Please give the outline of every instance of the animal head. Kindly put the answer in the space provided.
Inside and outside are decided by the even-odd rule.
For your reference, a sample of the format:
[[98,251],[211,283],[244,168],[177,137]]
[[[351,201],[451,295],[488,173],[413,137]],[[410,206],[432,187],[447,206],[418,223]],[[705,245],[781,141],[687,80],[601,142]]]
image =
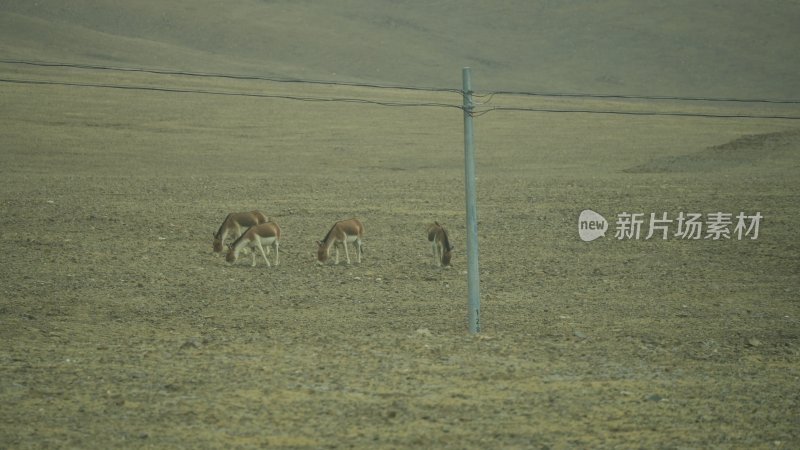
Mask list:
[[451,250],[453,249],[447,249],[443,251],[442,256],[442,266],[450,266],[451,254]]
[[226,256],[226,261],[229,263],[234,263],[238,258],[238,252],[236,252],[232,245],[229,244],[228,247],[229,248]]
[[214,236],[213,245],[213,250],[215,253],[219,253],[223,251],[223,245],[221,239],[220,239],[216,236]]
[[326,246],[322,241],[317,241],[318,250],[317,251],[317,263],[322,264],[328,260],[330,255],[330,247]]

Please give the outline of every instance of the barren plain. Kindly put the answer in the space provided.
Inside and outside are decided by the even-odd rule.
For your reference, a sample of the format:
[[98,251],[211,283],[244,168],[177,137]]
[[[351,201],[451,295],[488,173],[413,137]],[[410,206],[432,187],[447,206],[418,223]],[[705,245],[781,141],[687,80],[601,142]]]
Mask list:
[[[1,83],[0,92],[0,368],[0,448],[796,448],[800,443],[800,262],[797,233],[800,210],[800,133],[794,120],[494,112],[475,118],[481,285],[481,333],[467,333],[462,114],[456,108],[398,108],[360,104],[66,85]],[[388,98],[395,101],[461,103],[455,94],[263,83],[231,80],[4,66],[4,77],[132,86],[177,86],[211,91]],[[598,211],[613,223],[620,213],[761,213],[758,238],[700,239],[616,239],[612,233],[590,243],[579,240],[577,218],[583,209]],[[250,266],[247,260],[231,265],[211,252],[211,236],[229,211],[262,209],[284,229],[279,267]],[[363,263],[316,266],[313,246],[335,220],[358,216],[367,228]],[[434,219],[448,226],[455,247],[452,270],[434,268],[423,229]],[[624,104],[596,101],[598,107],[627,108]]]

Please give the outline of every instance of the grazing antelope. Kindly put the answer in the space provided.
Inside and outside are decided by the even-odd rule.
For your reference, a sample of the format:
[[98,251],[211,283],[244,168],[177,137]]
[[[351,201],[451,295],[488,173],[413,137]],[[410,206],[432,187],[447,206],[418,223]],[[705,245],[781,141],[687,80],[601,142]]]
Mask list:
[[[270,252],[269,248],[270,244],[275,250],[275,265],[278,266],[279,256],[279,243],[281,232],[280,227],[274,221],[270,221],[260,224],[251,226],[235,241],[229,245],[229,250],[226,257],[226,262],[233,263],[238,259],[240,251],[247,247],[251,250],[252,258],[252,266],[256,267],[256,257],[255,248],[259,250],[264,258],[268,267],[272,267],[265,253]],[[263,245],[267,245],[267,252],[265,252]]]
[[447,267],[450,266],[451,253],[452,248],[449,242],[448,234],[445,228],[437,222],[435,222],[427,227],[427,233],[428,239],[432,244],[432,250],[435,265]]
[[335,263],[338,264],[339,260],[339,247],[343,246],[346,254],[347,264],[350,264],[350,258],[347,243],[354,242],[357,251],[358,261],[361,264],[361,256],[363,252],[362,244],[362,240],[364,232],[364,227],[359,220],[354,218],[337,222],[332,226],[322,241],[317,241],[318,249],[317,254],[318,264],[322,264],[329,259],[331,246],[335,247]]
[[214,253],[219,253],[223,251],[225,239],[229,236],[234,240],[240,237],[243,231],[252,226],[267,222],[269,219],[261,212],[257,210],[247,212],[232,213],[228,214],[216,233],[214,234],[213,249]]

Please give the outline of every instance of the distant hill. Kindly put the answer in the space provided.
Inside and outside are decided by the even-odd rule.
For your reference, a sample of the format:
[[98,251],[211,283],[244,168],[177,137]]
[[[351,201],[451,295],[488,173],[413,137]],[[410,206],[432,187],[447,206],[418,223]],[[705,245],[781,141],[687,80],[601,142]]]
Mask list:
[[358,80],[427,86],[459,87],[461,67],[471,65],[476,90],[523,90],[668,95],[800,98],[800,1],[604,0],[510,0],[499,2],[472,0],[421,1],[369,0],[304,1],[296,0],[191,0],[164,2],[153,0],[122,1],[104,0],[5,0],[0,3],[0,58],[19,58],[256,74],[332,80]]

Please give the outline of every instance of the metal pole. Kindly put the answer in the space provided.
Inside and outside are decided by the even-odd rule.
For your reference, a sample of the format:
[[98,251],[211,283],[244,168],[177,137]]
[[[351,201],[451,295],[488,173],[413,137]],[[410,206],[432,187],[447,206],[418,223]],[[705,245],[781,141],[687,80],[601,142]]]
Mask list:
[[464,137],[465,167],[466,226],[468,269],[467,273],[468,283],[468,317],[469,333],[474,334],[480,332],[480,305],[477,224],[474,152],[472,114],[473,107],[471,81],[471,71],[468,66],[462,69],[463,85]]

